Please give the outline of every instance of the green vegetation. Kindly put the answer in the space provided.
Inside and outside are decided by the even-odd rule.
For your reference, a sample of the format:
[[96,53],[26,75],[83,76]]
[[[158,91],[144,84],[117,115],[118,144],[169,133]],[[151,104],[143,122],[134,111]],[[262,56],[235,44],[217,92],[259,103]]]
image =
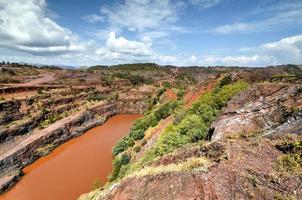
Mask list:
[[108,97],[109,102],[110,101],[114,101],[118,99],[119,98],[119,94],[116,92],[112,92]]
[[184,97],[185,91],[186,90],[181,89],[177,91],[177,97],[178,99],[182,99]]
[[112,83],[112,76],[103,76],[105,77],[101,77],[101,83],[105,86],[110,86]]
[[95,89],[93,89],[93,90],[89,92],[87,100],[90,101],[99,101],[103,99],[104,99],[104,98],[100,92],[101,91],[99,91]]
[[121,176],[121,171],[125,171],[125,169],[122,169],[127,165],[130,163],[130,159],[131,159],[130,155],[129,155],[125,153],[123,154],[122,154],[116,157],[113,162],[113,169],[112,174],[109,178],[110,181],[114,181],[115,180],[120,176]]
[[[130,131],[129,135],[118,142],[118,143],[113,149],[113,154],[115,158],[113,162],[113,170],[112,175],[110,178],[110,182],[124,177],[133,168],[140,167],[156,158],[172,152],[181,147],[189,143],[194,143],[205,139],[209,131],[210,125],[212,123],[219,112],[234,95],[248,87],[247,83],[241,81],[231,84],[227,84],[228,80],[221,82],[212,92],[209,92],[200,97],[198,101],[191,108],[187,110],[180,109],[181,107],[180,101],[173,101],[160,106],[153,110],[146,113],[144,117],[136,121]],[[141,151],[141,147],[133,141],[144,139],[145,132],[149,127],[155,127],[161,119],[165,119],[175,111],[178,113],[175,118],[174,123],[169,126],[163,131],[153,147],[146,152],[140,161],[133,166],[130,166],[130,156],[125,152],[129,147],[133,147],[133,153]],[[147,142],[143,140],[141,144],[143,146]]]
[[101,182],[98,178],[94,183],[92,189],[95,190],[101,188]]
[[302,173],[302,141],[299,141],[295,142],[286,142],[280,145],[275,146],[285,154],[281,156],[280,156],[277,161],[275,166],[276,170],[285,173],[290,173],[288,174],[297,173]]
[[135,141],[143,139],[145,132],[149,127],[153,127],[156,126],[161,119],[164,119],[170,115],[175,108],[181,103],[177,101],[173,101],[162,105],[153,111],[151,111],[145,114],[143,118],[136,120],[130,131],[129,136],[124,137],[122,140],[121,139],[113,149],[113,155],[116,156],[120,153],[133,146],[134,145],[133,141]]
[[132,85],[148,84],[152,84],[153,83],[152,79],[148,79],[143,76],[130,74],[131,73],[126,73],[116,72],[118,73],[114,73],[113,76],[116,77],[123,79],[129,80],[130,81]]
[[55,113],[47,115],[47,118],[41,122],[38,126],[39,129],[42,129],[46,127],[51,124],[52,124],[58,120],[59,120],[63,117],[61,115],[57,113]]
[[247,88],[247,83],[239,81],[233,84],[229,84],[224,86],[215,88],[212,92],[209,92],[200,97],[198,101],[184,114],[178,122],[166,128],[159,138],[154,146],[146,153],[142,159],[142,163],[151,161],[155,158],[171,152],[188,143],[195,142],[205,139],[208,133],[210,125],[217,115],[221,109],[234,95],[243,90]]

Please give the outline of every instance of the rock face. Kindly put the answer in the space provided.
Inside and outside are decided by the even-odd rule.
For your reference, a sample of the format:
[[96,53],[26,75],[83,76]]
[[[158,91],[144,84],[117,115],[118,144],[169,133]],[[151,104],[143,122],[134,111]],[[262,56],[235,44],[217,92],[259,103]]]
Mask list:
[[7,124],[12,121],[19,119],[23,116],[22,113],[19,112],[20,106],[21,108],[21,103],[18,101],[6,101],[8,102],[4,102],[0,103],[0,126],[3,125]]
[[279,170],[280,159],[289,155],[279,150],[277,146],[284,143],[297,142],[302,141],[302,90],[300,85],[290,84],[274,84],[267,83],[253,85],[250,89],[234,97],[212,125],[213,132],[211,141],[201,147],[195,146],[190,149],[182,149],[172,154],[164,156],[143,167],[155,167],[163,169],[174,164],[181,163],[191,158],[205,158],[211,163],[206,170],[201,171],[196,168],[191,170],[166,172],[153,172],[146,175],[137,174],[125,178],[107,190],[81,197],[80,199],[108,200],[129,199],[219,199],[285,199],[289,198],[302,199],[301,174],[292,172]]
[[232,134],[244,133],[267,132],[266,135],[289,133],[302,134],[301,122],[302,118],[301,114],[298,110],[302,108],[302,89],[300,85],[277,84],[257,84],[245,92],[236,96],[229,102],[227,107],[212,126],[214,130],[212,137],[213,142],[227,137],[231,137]]

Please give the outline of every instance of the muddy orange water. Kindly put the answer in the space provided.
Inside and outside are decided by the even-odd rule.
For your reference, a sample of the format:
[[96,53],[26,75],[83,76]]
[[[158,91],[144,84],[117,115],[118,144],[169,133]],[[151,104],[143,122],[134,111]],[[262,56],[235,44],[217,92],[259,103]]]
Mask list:
[[57,148],[50,154],[39,159],[31,165],[24,169],[25,175],[13,188],[0,197],[1,200],[75,200],[82,194],[91,190],[93,185],[96,180],[100,180],[103,185],[106,181],[106,177],[110,174],[112,167],[112,157],[111,150],[115,143],[126,134],[133,123],[133,121],[142,115],[116,115],[108,120],[105,124],[94,128],[88,131],[83,135],[67,142]]

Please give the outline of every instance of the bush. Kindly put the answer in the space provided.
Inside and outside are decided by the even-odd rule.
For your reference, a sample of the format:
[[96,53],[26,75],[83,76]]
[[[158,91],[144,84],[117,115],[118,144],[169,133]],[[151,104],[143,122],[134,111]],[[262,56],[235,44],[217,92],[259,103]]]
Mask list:
[[158,109],[154,112],[154,114],[156,118],[158,121],[162,119],[164,119],[170,115],[175,108],[179,105],[178,102],[174,101],[174,102],[167,103],[163,105]]
[[217,113],[217,110],[209,105],[204,103],[196,102],[192,107],[192,112],[197,115],[201,117],[205,124],[209,126],[210,124],[214,119]]
[[101,93],[97,90],[96,89],[94,90],[90,92],[89,91],[89,95],[87,99],[89,101],[99,101],[103,99],[103,97]]
[[232,79],[230,75],[223,77],[221,81],[220,82],[219,87],[222,87],[231,83],[232,83]]
[[126,137],[122,139],[115,145],[115,147],[113,149],[113,155],[116,156],[120,153],[124,151],[125,150],[130,146],[128,142],[128,138]]
[[159,97],[168,89],[165,87],[161,87],[163,88],[159,88],[157,92],[157,97]]
[[157,156],[161,156],[167,153],[169,153],[180,147],[189,142],[189,138],[184,135],[182,135],[178,132],[176,127],[172,125],[168,127],[167,127],[163,133],[160,136],[156,144],[155,148],[155,152]]
[[110,86],[112,83],[112,77],[110,76],[104,76],[106,77],[102,77],[101,80],[102,84],[105,86]]
[[138,146],[135,146],[133,150],[137,153],[141,150],[141,146],[137,145]]
[[177,94],[177,98],[180,99],[182,99],[184,97],[185,91],[181,89],[179,90],[178,90]]
[[187,135],[191,142],[197,142],[197,141],[205,138],[208,132],[208,127],[202,119],[198,116],[194,114],[188,116],[177,126],[178,130],[181,135]]
[[138,140],[143,139],[145,134],[143,133],[146,131],[140,130],[135,130],[130,133],[130,138],[131,136],[134,140]]
[[119,156],[114,159],[113,163],[113,167],[112,174],[109,179],[111,181],[112,181],[116,180],[119,176],[122,166],[124,166],[130,163],[131,158],[130,155],[126,154],[123,154]]
[[172,87],[170,82],[165,81],[166,82],[163,82],[164,89],[165,88],[171,88]]

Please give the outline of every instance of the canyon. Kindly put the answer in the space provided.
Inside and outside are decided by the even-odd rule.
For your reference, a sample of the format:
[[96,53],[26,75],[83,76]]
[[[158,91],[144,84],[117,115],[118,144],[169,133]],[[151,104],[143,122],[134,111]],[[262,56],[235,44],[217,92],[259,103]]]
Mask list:
[[[272,66],[261,68],[223,67],[185,67],[163,66],[150,63],[109,66],[95,66],[83,69],[66,69],[50,66],[44,67],[30,66],[15,63],[1,65],[0,92],[0,192],[4,193],[0,199],[38,199],[45,195],[42,199],[77,199],[84,200],[121,199],[250,199],[302,198],[302,190],[300,186],[301,168],[302,99],[301,66],[295,65]],[[47,195],[47,191],[29,183],[41,179],[44,183],[41,188],[56,188],[51,185],[52,174],[61,174],[66,166],[73,173],[64,178],[62,173],[62,185],[70,183],[69,189],[60,187]],[[109,126],[113,128],[95,133],[95,138],[90,139],[91,144],[76,143],[91,136],[94,131]],[[72,155],[73,160],[59,160],[67,153],[76,148]],[[127,113],[127,127],[119,119]],[[77,166],[82,170],[72,171],[78,161],[86,165]],[[93,182],[99,178],[102,171],[103,175],[99,182],[92,188]],[[30,196],[21,188],[30,186]],[[112,134],[119,134],[111,142],[107,144]],[[89,168],[93,172],[99,171],[93,180]],[[43,175],[38,172],[49,165]],[[106,161],[105,170],[101,164],[102,160]],[[115,131],[119,126],[124,127],[122,131]],[[88,153],[90,145],[94,153]],[[132,124],[133,119],[141,117]],[[58,158],[57,164],[52,165]]]

